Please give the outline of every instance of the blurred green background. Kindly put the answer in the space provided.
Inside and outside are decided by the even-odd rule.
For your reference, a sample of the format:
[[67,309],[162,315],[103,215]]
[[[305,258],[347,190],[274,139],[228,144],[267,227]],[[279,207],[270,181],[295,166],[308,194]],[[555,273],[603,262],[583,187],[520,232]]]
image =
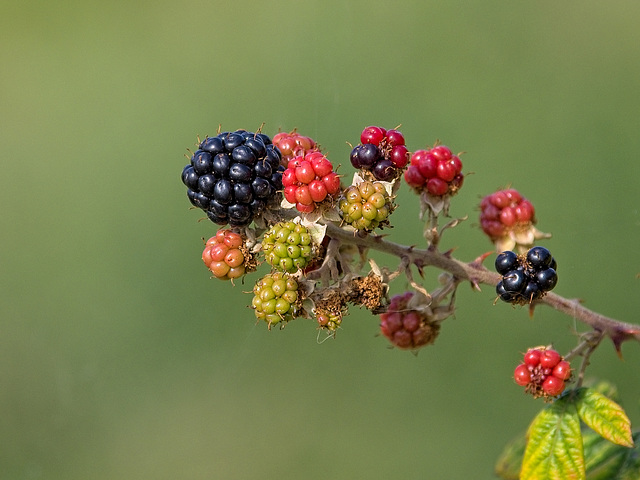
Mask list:
[[[355,144],[364,125],[401,126],[411,150],[442,141],[463,155],[467,178],[450,214],[471,217],[444,238],[443,245],[467,261],[492,248],[477,227],[479,197],[511,184],[535,203],[540,229],[555,234],[546,244],[560,263],[559,295],[583,298],[589,308],[638,324],[640,273],[640,134],[640,3],[633,1],[593,2],[464,2],[404,1],[148,2],[45,1],[3,2],[0,6],[0,152],[2,156],[0,254],[0,472],[3,479],[160,479],[493,478],[493,463],[506,442],[524,430],[543,404],[524,395],[510,377],[527,346],[552,343],[564,353],[575,345],[573,319],[541,307],[532,321],[524,309],[495,304],[491,287],[475,294],[466,284],[459,290],[456,317],[446,321],[437,343],[416,355],[388,348],[375,318],[354,308],[336,338],[318,345],[312,321],[298,320],[282,331],[255,324],[248,294],[257,274],[235,286],[210,279],[200,259],[202,240],[217,229],[190,207],[179,178],[187,147],[218,128],[255,130],[264,122],[265,134],[296,128],[319,141],[342,172],[350,172],[347,141]],[[588,375],[615,381],[634,426],[640,425],[639,344],[624,344],[622,362],[608,343],[594,354]],[[390,237],[402,243],[421,243],[417,200],[403,188]],[[424,285],[433,289],[437,272],[428,271]],[[407,288],[402,279],[392,285],[392,294]]]

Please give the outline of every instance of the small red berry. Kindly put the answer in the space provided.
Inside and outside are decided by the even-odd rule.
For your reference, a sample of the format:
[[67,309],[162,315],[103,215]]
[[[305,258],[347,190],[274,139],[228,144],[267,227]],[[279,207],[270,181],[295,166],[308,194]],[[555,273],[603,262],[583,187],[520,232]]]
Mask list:
[[416,188],[422,187],[426,180],[420,173],[418,169],[415,165],[410,165],[408,169],[405,172],[404,176],[406,181],[409,186]]
[[333,167],[330,161],[324,156],[319,156],[321,157],[312,158],[311,163],[316,175],[321,178],[327,175],[333,171]]
[[428,192],[432,195],[437,196],[441,196],[446,194],[448,190],[448,186],[447,182],[437,177],[429,179],[426,185]]
[[334,172],[332,172],[322,177],[322,181],[326,187],[327,191],[330,195],[336,195],[340,189],[340,177]]
[[399,131],[394,129],[386,130],[386,140],[390,145],[395,146],[405,145],[405,140],[403,134]]
[[521,364],[516,367],[514,374],[514,378],[517,384],[521,386],[527,386],[531,381],[531,372],[526,364]]
[[551,375],[546,378],[542,384],[542,388],[545,393],[550,396],[556,396],[563,392],[565,388],[565,383],[563,380]]
[[308,184],[316,178],[316,174],[310,162],[305,160],[301,162],[300,166],[295,168],[295,175],[298,181],[303,184]]
[[309,192],[314,202],[319,203],[323,201],[326,197],[328,192],[326,187],[322,181],[318,180],[312,180],[308,186]]
[[455,169],[455,165],[449,161],[443,161],[438,163],[437,168],[437,176],[446,182],[450,182],[455,177],[456,173]]
[[568,380],[571,376],[571,367],[568,361],[562,360],[553,368],[552,375],[562,380]]
[[424,177],[428,179],[436,176],[437,172],[438,161],[435,156],[431,155],[430,153],[423,150],[424,154],[420,155],[418,161],[418,168],[421,174]]
[[293,203],[295,204],[297,202],[296,197],[296,191],[298,187],[295,185],[289,185],[284,188],[284,195],[286,199],[289,203]]
[[556,351],[551,349],[546,349],[541,352],[540,359],[540,365],[545,369],[552,369],[560,362],[561,358],[560,354]]
[[409,153],[407,148],[403,145],[395,145],[391,150],[390,159],[394,165],[398,168],[402,168],[408,164],[409,158]]
[[286,187],[297,184],[297,180],[295,168],[288,168],[283,172],[282,179],[283,186]]
[[435,156],[438,161],[444,161],[448,160],[452,157],[452,153],[450,149],[447,147],[443,145],[439,145],[431,149],[431,153]]
[[306,205],[313,205],[313,200],[310,194],[308,185],[301,185],[296,188],[295,195],[296,201],[301,204]]
[[529,349],[525,355],[524,358],[524,363],[530,366],[537,366],[539,363],[541,352],[539,349]]
[[362,144],[370,143],[378,146],[385,136],[386,130],[380,127],[374,126],[369,126],[362,131],[360,139]]
[[310,213],[314,211],[316,206],[312,204],[314,203],[308,205],[300,203],[296,203],[296,209],[302,213]]

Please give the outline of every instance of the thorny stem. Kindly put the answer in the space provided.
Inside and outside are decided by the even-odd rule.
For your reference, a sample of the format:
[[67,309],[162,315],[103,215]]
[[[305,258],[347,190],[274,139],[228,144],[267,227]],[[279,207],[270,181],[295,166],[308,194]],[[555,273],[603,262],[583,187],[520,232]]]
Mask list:
[[[369,235],[363,236],[355,236],[352,232],[327,221],[327,229],[326,234],[333,239],[339,240],[344,244],[352,244],[371,249],[398,257],[409,265],[415,265],[420,271],[425,267],[429,266],[451,273],[457,281],[469,281],[474,289],[479,290],[479,285],[484,284],[496,286],[500,279],[499,274],[490,271],[483,266],[480,259],[469,263],[465,263],[451,256],[450,252],[442,253],[433,246],[427,249],[419,249],[385,240],[384,236]],[[620,356],[620,346],[624,341],[632,339],[640,341],[640,325],[622,322],[593,311],[585,307],[576,299],[568,299],[554,293],[550,292],[542,298],[535,301],[534,306],[538,304],[545,304],[589,326],[599,333],[601,337],[608,336],[613,342],[617,352]]]

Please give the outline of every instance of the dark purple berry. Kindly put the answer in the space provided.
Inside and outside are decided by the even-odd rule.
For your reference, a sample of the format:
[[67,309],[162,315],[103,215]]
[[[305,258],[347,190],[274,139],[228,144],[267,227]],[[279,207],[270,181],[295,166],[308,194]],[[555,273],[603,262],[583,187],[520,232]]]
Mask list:
[[272,144],[272,140],[271,139],[268,135],[261,133],[257,133],[256,132],[255,137],[263,142],[265,146],[271,145]]
[[198,181],[199,177],[195,171],[194,172],[193,166],[189,164],[189,165],[185,166],[182,173],[182,181],[189,189],[194,190],[198,190]]
[[503,301],[511,303],[512,302],[517,299],[519,294],[505,290],[502,280],[496,286],[496,292]]
[[527,301],[531,301],[536,299],[540,297],[542,293],[538,285],[535,281],[529,281],[526,285],[524,291],[523,289],[522,295]]
[[373,144],[362,144],[353,148],[350,157],[351,162],[355,169],[371,169],[376,163],[380,157],[380,152],[377,146]]
[[274,192],[274,188],[271,183],[265,178],[258,177],[253,180],[251,186],[254,193],[257,198],[266,198],[270,196]]
[[195,206],[204,210],[209,208],[210,201],[208,197],[201,193],[189,189],[187,192],[188,197],[191,203]]
[[213,159],[212,164],[212,170],[215,175],[220,178],[223,178],[227,176],[231,163],[231,158],[229,154],[225,153],[217,154]]
[[553,289],[556,285],[558,280],[556,271],[552,267],[536,272],[535,277],[536,281],[540,289],[544,291],[549,291]]
[[261,177],[268,179],[270,178],[273,172],[273,169],[270,163],[265,160],[261,160],[255,164],[254,169],[256,176]]
[[228,216],[227,210],[227,206],[222,204],[216,200],[215,199],[210,201],[209,206],[209,210],[215,213],[215,215],[219,217],[220,218],[227,218]]
[[245,145],[240,145],[233,150],[231,157],[233,161],[247,165],[250,167],[254,166],[257,160],[256,154],[250,148]]
[[211,196],[214,192],[214,188],[217,182],[215,178],[212,174],[207,174],[199,177],[198,184],[198,190],[207,196]]
[[252,214],[250,207],[248,205],[240,204],[235,204],[229,206],[227,210],[229,217],[229,224],[233,226],[243,226],[247,225],[251,222]]
[[228,178],[232,181],[236,183],[246,183],[251,181],[252,174],[252,170],[249,166],[239,163],[233,163],[229,169]]
[[194,153],[191,160],[191,163],[195,171],[199,175],[203,175],[212,172],[212,158],[210,153],[200,150],[199,150]]
[[396,169],[393,163],[390,160],[384,159],[377,163],[373,169],[373,174],[376,179],[382,181],[390,181],[395,177],[396,173]]
[[266,153],[265,157],[271,165],[274,170],[281,164],[281,154],[277,147],[273,145],[266,145]]
[[505,290],[509,292],[513,292],[520,293],[524,288],[527,282],[527,278],[522,270],[513,270],[506,273],[503,277],[502,282]]
[[245,145],[252,150],[255,154],[257,158],[263,158],[266,154],[266,148],[265,144],[261,139],[256,136],[252,136],[245,140]]
[[229,180],[221,179],[216,182],[214,189],[213,196],[215,200],[222,204],[228,205],[232,203],[233,199],[233,189],[232,184]]
[[517,254],[512,251],[504,251],[498,255],[495,261],[495,268],[498,273],[502,275],[506,274],[508,272],[517,268],[519,264],[518,258]]
[[209,211],[205,212],[207,213],[207,217],[214,223],[221,225],[225,225],[229,222],[228,221],[226,216],[222,217],[217,215],[214,211],[209,210]]
[[546,248],[539,246],[535,246],[530,249],[527,254],[527,261],[531,267],[535,270],[541,270],[549,267],[553,258],[550,252]]
[[199,149],[207,152],[214,156],[225,151],[224,144],[220,138],[216,137],[208,137],[199,145]]
[[250,184],[244,183],[233,184],[233,189],[235,201],[240,203],[249,204],[253,199],[253,192]]
[[230,133],[222,138],[226,149],[226,150],[230,152],[237,147],[243,144],[244,140],[243,136],[237,133]]

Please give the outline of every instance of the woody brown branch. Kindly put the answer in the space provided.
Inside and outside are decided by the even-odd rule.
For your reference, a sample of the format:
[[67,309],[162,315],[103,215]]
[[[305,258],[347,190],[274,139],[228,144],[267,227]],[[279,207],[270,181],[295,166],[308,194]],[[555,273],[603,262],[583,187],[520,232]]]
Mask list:
[[[362,237],[331,223],[327,223],[327,235],[347,244],[354,244],[398,257],[408,259],[410,263],[419,268],[430,266],[449,272],[457,279],[470,281],[473,287],[482,284],[495,286],[501,278],[499,274],[490,271],[477,262],[465,263],[435,249],[417,249],[413,247],[399,244],[385,240],[383,236],[367,235]],[[536,301],[537,304],[545,304],[609,336],[616,344],[616,348],[624,341],[630,339],[640,340],[640,325],[622,322],[593,311],[585,307],[577,300],[568,299],[554,293],[550,292],[541,299]]]

